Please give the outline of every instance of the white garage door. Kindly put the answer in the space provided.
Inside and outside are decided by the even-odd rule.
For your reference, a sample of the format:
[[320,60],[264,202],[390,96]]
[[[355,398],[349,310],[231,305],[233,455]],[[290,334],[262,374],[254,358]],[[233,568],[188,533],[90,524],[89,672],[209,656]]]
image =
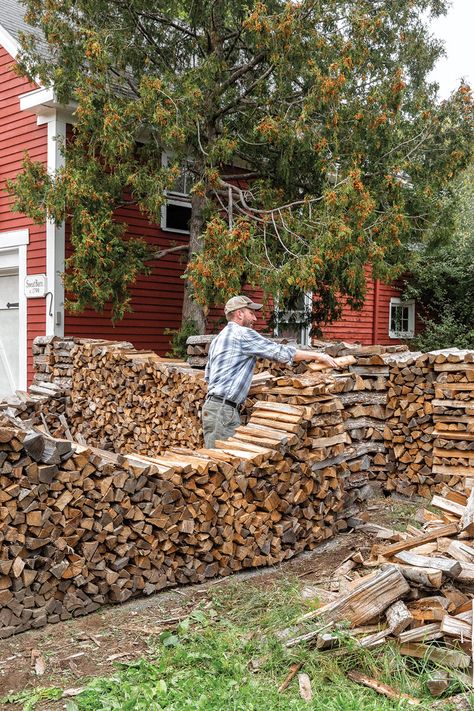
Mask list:
[[0,397],[13,393],[19,386],[19,311],[18,307],[19,295],[19,283],[18,272],[0,272]]

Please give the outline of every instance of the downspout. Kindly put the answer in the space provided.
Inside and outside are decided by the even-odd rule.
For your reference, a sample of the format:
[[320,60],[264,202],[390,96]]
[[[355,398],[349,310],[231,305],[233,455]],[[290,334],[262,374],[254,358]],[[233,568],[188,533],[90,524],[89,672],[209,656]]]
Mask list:
[[374,288],[373,311],[372,339],[372,345],[377,344],[377,337],[379,321],[379,286],[380,284],[379,279],[374,279]]

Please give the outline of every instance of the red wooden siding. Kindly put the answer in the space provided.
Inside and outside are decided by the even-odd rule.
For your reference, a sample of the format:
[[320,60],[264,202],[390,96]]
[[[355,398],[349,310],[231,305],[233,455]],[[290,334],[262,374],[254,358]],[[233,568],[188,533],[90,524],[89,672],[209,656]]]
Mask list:
[[[36,88],[24,79],[16,76],[12,70],[13,58],[0,46],[0,232],[29,228],[30,241],[27,252],[27,274],[46,273],[46,233],[45,226],[33,225],[29,218],[11,211],[12,200],[5,191],[5,181],[16,176],[20,169],[25,151],[28,151],[32,160],[47,161],[47,125],[37,126],[36,116],[19,110],[19,96]],[[36,336],[45,334],[45,299],[28,299],[27,326],[28,380],[30,382],[33,374],[32,359],[32,341]]]
[[373,280],[370,267],[366,267],[367,288],[365,302],[362,311],[355,311],[345,304],[341,319],[322,328],[324,338],[330,340],[339,340],[353,342],[359,342],[366,346],[375,344],[388,345],[400,343],[399,339],[389,338],[390,299],[401,296],[401,284],[388,285]]
[[[227,320],[224,314],[224,310],[223,306],[212,306],[209,310],[206,322],[207,327],[206,331],[210,334],[218,333],[226,324]],[[258,317],[255,326],[256,330],[268,334],[270,333],[268,322],[271,315],[272,301],[271,299],[268,306],[260,311],[256,312]],[[241,292],[257,303],[263,303],[263,296],[260,289],[245,287]]]
[[[171,336],[164,333],[166,329],[175,329],[180,327],[183,296],[183,281],[180,277],[184,273],[186,252],[170,253],[152,264],[152,270],[150,276],[140,276],[132,289],[132,312],[114,326],[111,321],[110,310],[100,313],[90,310],[78,315],[65,314],[65,335],[81,337],[130,341],[136,348],[153,350],[162,355],[169,351]],[[136,207],[131,206],[117,211],[117,219],[125,222],[130,226],[127,232],[129,236],[144,238],[150,246],[158,251],[176,245],[188,243],[187,235],[161,231],[160,227],[149,224]],[[72,249],[69,236],[70,230],[66,228],[66,256],[70,256]]]

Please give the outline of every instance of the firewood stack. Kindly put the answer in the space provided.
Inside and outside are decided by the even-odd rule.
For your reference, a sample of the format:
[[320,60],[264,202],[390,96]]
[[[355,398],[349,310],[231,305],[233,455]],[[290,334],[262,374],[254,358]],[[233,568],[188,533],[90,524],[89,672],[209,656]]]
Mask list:
[[209,347],[212,341],[217,335],[195,335],[188,338],[186,342],[187,348],[187,363],[192,367],[202,368],[206,366],[208,358]]
[[63,437],[68,429],[65,415],[69,401],[69,391],[62,388],[54,383],[45,382],[38,385],[32,383],[27,392],[17,390],[15,394],[5,397],[0,403],[0,412],[10,418],[17,419],[39,427],[49,434],[56,437]]
[[[247,426],[240,427],[234,437],[211,450],[176,448],[153,458],[133,453],[122,455],[85,447],[0,423],[0,459],[2,463],[0,482],[0,516],[3,536],[0,546],[0,637],[5,637],[24,630],[90,612],[105,603],[123,601],[134,595],[147,594],[178,583],[198,582],[245,568],[277,563],[315,545],[342,528],[337,516],[343,506],[343,493],[336,466],[319,467],[321,455],[308,434],[319,427],[321,416],[337,414],[337,405],[326,398],[312,407],[265,401],[257,402]],[[325,442],[325,453],[334,455],[342,443]]]
[[[116,353],[113,346],[86,344],[77,349],[75,360],[76,375],[73,380],[72,401],[69,416],[74,437],[81,435],[89,444],[122,453],[134,452],[154,457],[173,447],[197,448],[202,445],[200,413],[206,390],[202,371],[195,371],[182,362],[171,363],[150,354],[122,350]],[[334,395],[347,388],[351,376],[336,378],[320,372],[308,372],[302,376],[287,370],[285,375],[273,376],[267,371],[256,374],[242,418],[245,425],[256,401],[266,400],[294,405],[318,406],[329,420],[320,422],[314,434],[317,444],[301,445],[300,462],[306,454],[311,460],[318,456],[317,470],[324,470],[326,458],[329,467],[336,466],[335,475],[345,479],[347,512],[341,513],[339,527],[344,527],[348,518],[354,518],[369,495],[367,484],[367,473],[361,464],[367,452],[349,447],[350,439],[345,433],[340,412],[342,405]],[[340,458],[333,464],[334,457]]]
[[463,491],[467,482],[474,481],[474,351],[462,351],[455,348],[430,354],[430,360],[433,364],[436,377],[434,385],[435,391],[435,398],[432,403],[433,407],[434,433],[435,438],[433,453],[433,474],[452,487]]
[[384,483],[385,491],[393,491],[408,496],[418,495],[426,497],[442,488],[441,478],[433,474],[433,406],[435,373],[428,354],[406,352],[396,357],[390,364],[389,389],[387,395],[387,419],[384,434],[388,455],[387,479]]
[[352,385],[340,396],[344,406],[343,415],[344,423],[354,445],[354,465],[358,471],[366,471],[369,480],[386,480],[387,454],[383,436],[386,416],[386,392],[388,387],[389,361],[397,354],[408,350],[405,345],[384,346],[380,345],[365,346],[342,343],[326,344],[321,342],[324,351],[336,358],[353,360],[346,366],[353,377]]
[[68,415],[73,435],[79,434],[90,444],[123,453],[134,452],[153,455],[160,453],[173,446],[199,447],[202,443],[200,413],[206,390],[203,372],[191,369],[185,362],[166,360],[151,352],[142,352],[131,349],[116,349],[114,342],[104,345],[86,344],[77,347],[74,353],[74,371],[71,394],[71,405]]
[[[300,460],[311,463],[312,470],[326,476],[328,472],[334,472],[342,484],[344,492],[344,505],[338,514],[337,530],[342,530],[355,523],[357,517],[371,493],[368,483],[368,473],[365,464],[365,451],[360,452],[357,446],[351,445],[351,439],[346,430],[342,415],[343,407],[340,394],[352,384],[351,374],[335,376],[322,371],[321,365],[312,363],[313,368],[302,375],[289,373],[276,378],[275,387],[269,387],[265,396],[268,400],[306,406],[312,414],[306,437],[300,444],[297,455]],[[338,359],[341,367],[348,366],[347,359]]]

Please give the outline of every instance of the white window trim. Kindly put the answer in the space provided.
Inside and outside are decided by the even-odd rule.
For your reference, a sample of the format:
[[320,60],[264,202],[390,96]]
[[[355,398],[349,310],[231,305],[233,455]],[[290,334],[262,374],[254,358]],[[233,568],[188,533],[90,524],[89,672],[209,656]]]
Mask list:
[[19,290],[18,298],[19,300],[19,379],[18,388],[21,390],[26,390],[27,384],[27,301],[23,287],[27,273],[27,246],[29,243],[29,229],[21,229],[19,230],[0,232],[0,263],[2,253],[10,252],[15,249],[17,259]]
[[[409,338],[413,338],[415,334],[415,300],[404,300],[399,297],[393,297],[390,299],[389,310],[389,337],[394,339]],[[408,308],[408,331],[394,331],[392,328],[391,316],[392,310],[392,306],[400,306]]]
[[[161,208],[161,229],[166,232],[189,235],[191,230],[185,230],[173,229],[166,226],[166,205],[174,205],[178,206],[191,207],[191,201],[189,193],[184,193],[176,191],[166,191],[167,198],[165,203]],[[167,167],[172,155],[166,151],[162,153],[162,163],[163,167]]]

